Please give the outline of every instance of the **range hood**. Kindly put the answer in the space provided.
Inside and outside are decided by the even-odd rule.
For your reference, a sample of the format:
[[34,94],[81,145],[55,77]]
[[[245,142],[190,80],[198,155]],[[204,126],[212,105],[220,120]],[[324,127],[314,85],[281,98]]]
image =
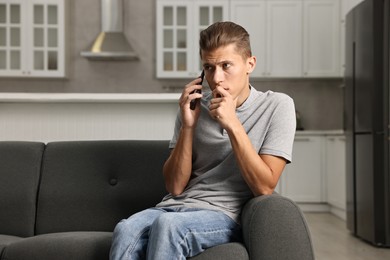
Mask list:
[[101,31],[90,48],[86,51],[81,52],[81,56],[91,60],[101,60],[105,61],[112,60],[138,60],[138,57],[123,33],[123,0],[101,0]]

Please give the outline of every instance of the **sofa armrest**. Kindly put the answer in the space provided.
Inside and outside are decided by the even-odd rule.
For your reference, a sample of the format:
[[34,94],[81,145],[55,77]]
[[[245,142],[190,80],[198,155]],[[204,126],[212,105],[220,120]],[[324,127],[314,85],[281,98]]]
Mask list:
[[292,200],[276,194],[266,195],[253,198],[244,206],[241,218],[242,222],[244,241],[250,257],[250,259],[263,260],[275,260],[279,259],[302,260],[310,260],[314,259],[314,254],[309,230],[304,217],[298,206]]

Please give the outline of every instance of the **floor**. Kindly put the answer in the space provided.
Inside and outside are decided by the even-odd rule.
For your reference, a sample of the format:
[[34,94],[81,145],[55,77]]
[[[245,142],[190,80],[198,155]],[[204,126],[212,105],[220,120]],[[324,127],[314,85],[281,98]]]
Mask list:
[[358,260],[375,260],[390,259],[390,248],[377,248],[351,235],[349,231],[346,227],[345,221],[331,214],[325,213],[305,213],[305,216],[308,223],[312,238],[316,260],[345,260],[349,259]]

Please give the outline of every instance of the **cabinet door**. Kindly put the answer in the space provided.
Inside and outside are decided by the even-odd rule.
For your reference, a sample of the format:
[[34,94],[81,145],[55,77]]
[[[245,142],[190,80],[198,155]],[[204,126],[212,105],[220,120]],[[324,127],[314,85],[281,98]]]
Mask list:
[[26,31],[24,26],[22,25],[26,23],[26,9],[22,7],[22,0],[1,0],[0,3],[0,75],[15,76],[21,75],[24,70],[22,60],[26,56],[25,45],[27,41],[26,36]]
[[202,68],[199,53],[199,32],[211,24],[218,21],[226,20],[229,14],[228,1],[193,1],[171,0],[159,0],[157,4],[157,78],[191,78],[199,76],[200,72]]
[[302,73],[302,0],[276,0],[267,2],[267,30],[266,34],[267,44],[267,53],[266,62],[267,66],[266,71],[267,76],[276,77],[301,77]]
[[333,77],[340,76],[340,29],[339,0],[304,0],[304,23],[303,64],[304,76],[313,77]]
[[65,76],[65,7],[63,0],[35,0],[29,1],[11,0],[0,0],[0,76],[7,76],[48,77],[61,77]]
[[281,183],[281,194],[292,199],[297,202],[324,202],[323,175],[323,137],[311,136],[309,137],[296,137],[294,143],[292,163],[286,166],[285,172],[283,173]]
[[346,210],[346,151],[345,136],[337,136],[333,137],[326,137],[326,165],[327,187],[327,199],[328,203],[342,210]]
[[190,60],[188,55],[193,48],[193,42],[189,40],[193,30],[191,22],[191,14],[189,13],[191,9],[191,3],[188,1],[173,0],[175,1],[158,1],[157,4],[157,77],[186,77],[191,70]]
[[30,72],[32,76],[64,76],[65,72],[64,64],[65,66],[64,55],[65,50],[64,43],[64,34],[65,30],[64,19],[64,2],[56,0],[35,0],[30,2],[28,9],[28,13],[31,14],[27,23],[29,26],[30,45],[28,45],[28,50],[30,59]]
[[252,55],[256,56],[257,60],[255,69],[250,76],[254,77],[262,77],[266,76],[265,62],[266,54],[266,43],[265,39],[266,33],[265,34],[266,24],[266,2],[257,0],[232,0],[230,8],[231,12],[231,20],[236,23],[244,27],[248,32],[250,36]]
[[200,57],[199,52],[199,35],[201,31],[205,29],[210,25],[216,22],[224,21],[228,19],[229,13],[229,6],[227,1],[217,1],[195,1],[195,7],[194,5],[195,15],[194,14],[195,22],[195,29],[194,33],[191,37],[191,41],[194,43],[192,55],[192,60],[194,65],[192,74],[190,76],[194,77],[198,76],[203,68]]

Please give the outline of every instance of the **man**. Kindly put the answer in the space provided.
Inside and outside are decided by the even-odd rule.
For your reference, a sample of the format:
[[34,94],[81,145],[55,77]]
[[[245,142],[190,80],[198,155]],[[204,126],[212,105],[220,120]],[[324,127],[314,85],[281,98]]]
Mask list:
[[[240,26],[231,22],[218,22],[203,30],[200,35],[200,54],[206,79],[212,91],[202,94],[195,91],[202,89],[200,77],[186,85],[179,100],[180,108],[175,127],[174,135],[170,143],[171,153],[163,168],[163,173],[169,194],[156,207],[142,211],[119,223],[114,231],[111,253],[111,259],[184,259],[199,254],[207,248],[241,239],[240,213],[243,206],[251,197],[273,193],[286,163],[291,161],[292,146],[295,132],[295,109],[292,99],[286,95],[269,91],[264,93],[256,90],[249,84],[249,76],[256,64],[256,59],[251,53],[248,33]],[[189,107],[192,100],[198,100],[194,110]]]

